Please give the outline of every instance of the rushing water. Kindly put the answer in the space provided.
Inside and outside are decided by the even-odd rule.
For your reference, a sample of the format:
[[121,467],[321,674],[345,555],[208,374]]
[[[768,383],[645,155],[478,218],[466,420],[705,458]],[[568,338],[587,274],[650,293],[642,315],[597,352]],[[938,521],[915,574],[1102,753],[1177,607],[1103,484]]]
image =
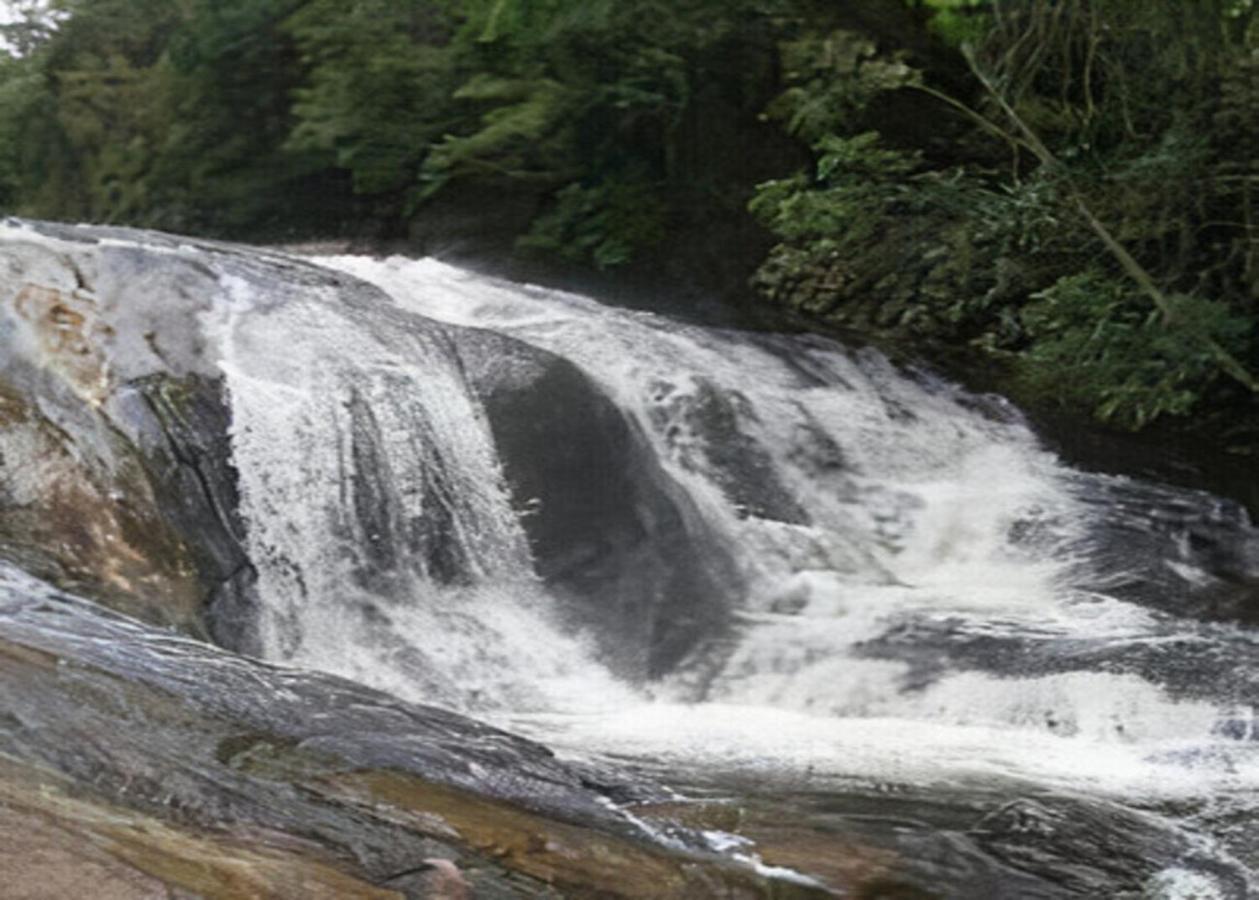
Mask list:
[[[1197,613],[1254,588],[1259,542],[1241,510],[1208,496],[1072,471],[1045,449],[1018,413],[1000,398],[970,395],[926,373],[899,371],[875,352],[847,350],[829,341],[702,328],[553,291],[501,283],[436,262],[338,257],[318,261],[382,287],[394,307],[374,312],[319,301],[263,310],[247,281],[224,279],[225,301],[207,326],[217,336],[233,414],[232,438],[252,559],[259,569],[264,650],[272,658],[343,674],[406,697],[446,703],[542,738],[570,753],[618,755],[673,773],[722,773],[815,791],[909,784],[925,790],[1048,790],[1111,800],[1177,817],[1207,858],[1244,854],[1250,835],[1232,813],[1252,806],[1259,777],[1251,683],[1259,670],[1259,650],[1249,629],[1200,621]],[[471,368],[493,369],[498,382],[528,382],[531,364],[478,340],[485,331],[508,337],[573,365],[624,421],[619,437],[680,510],[691,566],[715,572],[701,601],[658,591],[646,616],[693,604],[692,639],[636,675],[608,662],[613,616],[575,614],[539,570],[529,524],[549,503],[581,505],[582,498],[520,495]],[[1238,882],[1171,865],[1149,882],[1151,896],[1236,896]],[[568,490],[598,494],[602,486],[575,477]]]
[[[126,425],[130,387],[166,374],[224,381],[246,552],[258,579],[248,645],[273,661],[340,674],[403,698],[443,705],[539,739],[568,756],[632,765],[693,797],[738,798],[749,832],[798,849],[779,855],[806,872],[847,865],[803,849],[816,833],[854,841],[916,886],[949,897],[1249,897],[1259,862],[1259,726],[1255,713],[1259,535],[1239,506],[1203,493],[1075,470],[1056,458],[1009,404],[823,339],[709,328],[480,276],[435,261],[334,256],[315,262],[117,231],[69,244],[13,224],[17,270],[40,284],[94,284],[95,355],[58,356],[20,330],[0,334],[33,368],[62,371],[72,390]],[[705,822],[711,847],[753,858],[743,839]],[[114,438],[65,420],[105,460]]]

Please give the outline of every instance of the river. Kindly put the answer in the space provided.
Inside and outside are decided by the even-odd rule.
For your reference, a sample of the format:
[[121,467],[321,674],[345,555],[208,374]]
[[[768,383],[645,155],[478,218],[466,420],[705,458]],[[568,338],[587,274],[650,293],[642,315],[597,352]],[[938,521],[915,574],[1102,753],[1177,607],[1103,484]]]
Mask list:
[[498,280],[432,260],[331,256],[310,261],[374,292],[290,291],[280,300],[247,268],[215,267],[212,294],[195,312],[199,355],[224,381],[245,551],[257,576],[252,652],[273,663],[342,676],[408,701],[441,706],[544,743],[569,761],[622,767],[669,788],[672,799],[625,810],[666,844],[672,820],[698,828],[712,847],[784,880],[875,897],[1251,897],[1259,864],[1259,729],[1253,703],[1259,643],[1243,612],[1259,598],[1259,535],[1240,505],[1202,492],[1076,469],[1059,459],[1011,403],[817,336],[743,332],[603,305],[588,297]]

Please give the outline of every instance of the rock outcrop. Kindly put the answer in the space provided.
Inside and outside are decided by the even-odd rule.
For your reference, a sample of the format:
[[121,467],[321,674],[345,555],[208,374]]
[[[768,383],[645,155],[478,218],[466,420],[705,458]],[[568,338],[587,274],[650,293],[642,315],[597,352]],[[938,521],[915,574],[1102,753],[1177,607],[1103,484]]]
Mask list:
[[566,615],[601,641],[601,658],[633,680],[665,674],[702,641],[719,635],[727,619],[727,598],[739,591],[735,566],[718,544],[708,539],[691,500],[669,478],[635,424],[572,362],[525,344],[488,332],[469,331],[458,343],[474,390],[481,398],[513,498],[520,510],[539,576],[566,604]]
[[617,808],[617,801],[662,799],[658,789],[607,771],[559,762],[546,748],[447,711],[405,703],[341,678],[268,666],[126,618],[48,587],[6,566],[0,571],[0,832],[22,837],[6,846],[6,873],[17,873],[17,896],[38,896],[36,879],[101,879],[101,896],[163,896],[166,887],[205,897],[432,897],[437,880],[453,890],[461,881],[479,897],[530,896],[720,897],[812,896],[816,891],[774,883],[677,835],[667,848]]
[[[255,564],[249,555],[229,432],[232,419],[219,337],[237,315],[269,316],[313,300],[384,335],[387,345],[410,332],[466,368],[467,382],[483,408],[540,577],[565,606],[559,612],[571,628],[588,630],[620,674],[637,679],[663,673],[723,626],[727,597],[737,590],[733,563],[706,540],[688,499],[670,480],[622,412],[571,363],[511,338],[406,315],[374,287],[283,254],[117,229],[8,221],[0,240],[0,555],[47,579],[155,624],[167,625],[242,652],[260,653]],[[357,583],[376,593],[402,581],[408,558],[422,563],[423,577],[458,584],[471,564],[451,525],[436,519],[449,504],[436,494],[424,502],[428,518],[418,523],[395,508],[376,415],[357,394],[348,401],[348,430],[353,436],[353,533],[362,535]],[[442,493],[442,471],[424,476],[431,489]]]

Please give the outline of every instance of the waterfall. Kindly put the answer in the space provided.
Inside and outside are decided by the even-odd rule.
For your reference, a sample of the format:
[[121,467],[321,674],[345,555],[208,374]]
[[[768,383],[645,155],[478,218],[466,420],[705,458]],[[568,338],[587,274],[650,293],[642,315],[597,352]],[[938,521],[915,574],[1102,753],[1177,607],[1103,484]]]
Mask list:
[[[1045,449],[1019,413],[999,397],[972,395],[926,372],[900,370],[877,353],[807,336],[762,335],[683,324],[663,316],[609,308],[577,295],[488,279],[435,261],[336,257],[317,262],[380,287],[389,301],[372,309],[325,297],[268,309],[243,282],[229,282],[215,323],[234,413],[232,436],[252,557],[259,570],[267,654],[344,674],[408,697],[474,710],[568,748],[735,765],[764,760],[847,778],[963,781],[1000,776],[1109,793],[1172,796],[1252,788],[1251,705],[1225,666],[1188,676],[1166,664],[1165,648],[1195,646],[1254,660],[1257,651],[1243,629],[1171,616],[1139,598],[1143,587],[1189,596],[1214,578],[1185,549],[1195,522],[1213,521],[1242,547],[1254,547],[1254,531],[1235,509],[1222,519],[1212,497],[1159,487],[1148,496],[1177,521],[1140,539],[1163,559],[1150,571],[1121,572],[1129,593],[1113,589],[1115,513],[1096,498],[1134,490],[1121,479],[1075,472]],[[562,363],[617,417],[613,439],[677,521],[666,530],[649,514],[635,544],[686,542],[684,569],[727,573],[673,592],[667,582],[627,611],[595,590],[576,601],[548,575],[537,533],[552,510],[582,510],[605,483],[513,482],[520,465],[500,426],[503,384],[549,422],[575,394],[553,394],[536,372]],[[630,675],[610,662],[639,617],[660,624],[641,639],[674,642],[667,664]],[[650,577],[640,558],[608,550],[599,565]],[[530,451],[563,458],[564,447],[544,434]],[[575,513],[571,532],[607,530]]]
[[[432,260],[297,256],[132,231],[8,222],[0,226],[0,396],[10,564],[149,622],[146,626],[74,601],[84,620],[67,631],[57,623],[65,597],[48,603],[13,570],[7,628],[146,668],[166,656],[222,659],[238,673],[281,673],[220,690],[261,713],[287,699],[285,683],[376,687],[398,698],[453,710],[538,741],[531,751],[598,784],[613,769],[696,796],[735,797],[766,822],[681,838],[650,811],[639,817],[655,840],[757,861],[752,845],[800,814],[808,831],[867,836],[922,878],[981,895],[969,859],[988,885],[1058,884],[1081,855],[1086,892],[1116,873],[1136,897],[1248,897],[1259,863],[1253,813],[1259,806],[1258,532],[1240,505],[1194,490],[1081,470],[1062,461],[1009,402],[822,337],[709,327],[476,274]],[[96,636],[98,618],[140,644]],[[483,773],[458,769],[474,788]]]
[[247,282],[228,276],[222,284],[227,301],[208,325],[220,343],[233,420],[231,435],[251,558],[259,573],[262,649],[269,658],[345,675],[401,694],[466,709],[552,707],[570,679],[612,682],[592,663],[579,638],[561,633],[548,611],[519,520],[511,507],[483,412],[468,385],[448,331],[411,316],[369,318],[340,302],[312,294],[300,302],[269,308]]
[[[0,257],[0,373],[12,394],[1,464],[21,524],[51,517],[78,545],[14,533],[23,560],[57,565],[149,604],[133,610],[275,663],[338,674],[406,700],[446,707],[536,739],[595,774],[611,761],[683,790],[758,795],[791,817],[798,801],[828,822],[834,797],[924,816],[929,829],[955,827],[999,865],[1021,859],[1053,881],[1083,842],[1105,832],[1131,851],[1123,864],[1150,897],[1247,896],[1241,872],[1259,870],[1252,820],[1259,798],[1259,644],[1253,627],[1259,583],[1259,533],[1239,505],[1197,491],[1080,470],[1062,462],[1009,402],[818,336],[754,333],[606,306],[570,293],[500,281],[431,260],[293,256],[135,232],[6,223]],[[898,846],[901,829],[886,818],[878,846]],[[712,832],[709,847],[743,847],[743,838]],[[1105,873],[1110,844],[1085,854]],[[148,539],[144,529],[170,527],[180,540]],[[932,867],[932,853],[909,848],[904,859]],[[79,528],[77,506],[96,517]]]

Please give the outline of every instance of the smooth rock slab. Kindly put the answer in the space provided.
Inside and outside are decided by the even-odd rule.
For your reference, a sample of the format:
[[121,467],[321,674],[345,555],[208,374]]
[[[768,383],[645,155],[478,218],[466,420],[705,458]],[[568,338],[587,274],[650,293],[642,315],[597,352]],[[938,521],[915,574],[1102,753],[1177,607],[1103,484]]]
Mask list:
[[[537,575],[555,596],[565,627],[586,631],[618,674],[636,681],[666,673],[729,626],[729,599],[741,591],[735,560],[707,535],[689,498],[665,472],[614,401],[569,362],[515,339],[406,312],[373,285],[270,250],[115,228],[9,220],[0,222],[0,555],[52,582],[126,613],[248,654],[264,654],[257,576],[268,569],[242,523],[241,485],[229,432],[240,423],[223,372],[234,321],[284,319],[309,324],[315,311],[363,339],[358,345],[332,327],[337,343],[361,348],[347,361],[356,378],[372,368],[383,349],[409,363],[455,367],[486,417]],[[478,566],[459,536],[479,529],[449,521],[460,459],[419,433],[410,435],[435,457],[424,473],[423,517],[413,516],[390,472],[389,450],[399,437],[382,433],[371,403],[353,391],[345,400],[353,436],[343,553],[361,558],[354,581],[378,599],[412,602],[416,567],[424,579],[446,586],[474,581]],[[394,397],[417,395],[419,384],[400,376],[389,384]],[[283,561],[304,585],[319,579],[289,554]],[[59,461],[56,476],[25,477],[47,456]],[[287,332],[268,362],[310,336]],[[732,478],[756,461],[742,452],[730,462]],[[239,337],[247,357],[254,332],[246,326]]]
[[[660,799],[650,785],[557,760],[545,747],[443,710],[408,704],[341,678],[269,666],[108,612],[5,567],[0,569],[0,793],[13,825],[29,814],[52,815],[51,825],[24,844],[23,863],[32,874],[58,853],[70,853],[83,835],[121,865],[107,870],[114,883],[148,889],[141,875],[200,896],[316,897],[320,893],[284,883],[284,873],[299,870],[337,896],[431,896],[435,878],[454,891],[462,878],[477,897],[564,896],[743,897],[821,895],[813,888],[771,880],[716,854],[664,845],[618,810],[612,798]],[[96,856],[88,853],[77,871],[87,873]],[[240,884],[271,885],[241,894]]]

